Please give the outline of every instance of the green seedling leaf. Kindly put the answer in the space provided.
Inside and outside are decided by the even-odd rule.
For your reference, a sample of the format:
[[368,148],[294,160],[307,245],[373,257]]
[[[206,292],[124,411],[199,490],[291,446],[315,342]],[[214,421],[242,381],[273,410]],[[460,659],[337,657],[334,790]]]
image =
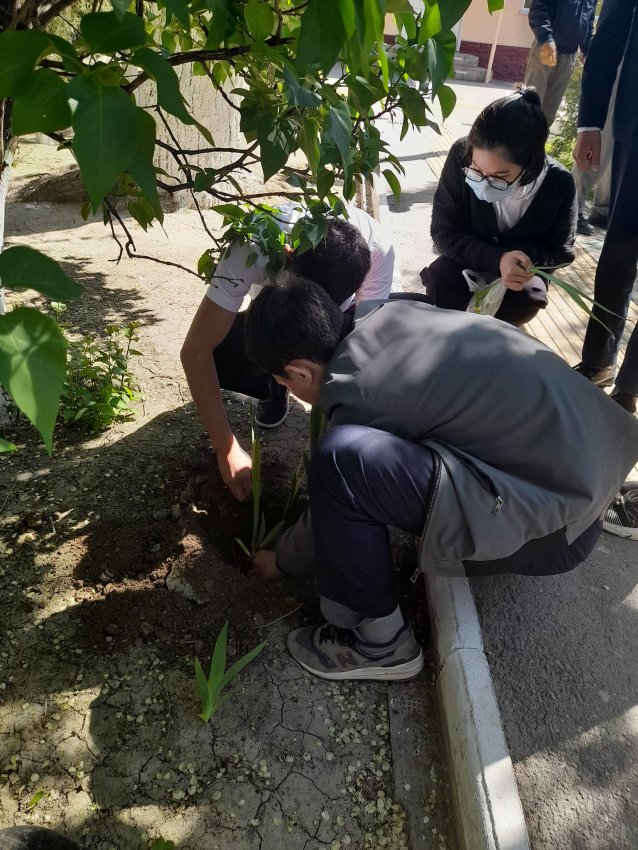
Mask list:
[[209,678],[209,693],[212,690],[213,695],[216,696],[218,692],[217,687],[221,681],[226,667],[227,651],[227,636],[228,624],[225,623],[220,632],[216,641],[210,667]]
[[46,792],[43,790],[38,790],[34,795],[27,804],[27,808],[30,810],[34,809],[41,801],[46,795]]
[[546,271],[542,268],[532,266],[530,270],[533,274],[537,275],[551,282],[566,292],[579,307],[587,314],[589,318],[595,320],[606,330],[611,333],[608,327],[595,314],[586,303],[586,299],[595,307],[619,318],[620,316],[607,308],[573,285],[565,281]]
[[207,714],[209,707],[209,699],[208,682],[201,666],[201,663],[197,657],[194,661],[194,665],[197,688],[202,709],[200,716],[204,719],[203,715]]
[[18,448],[16,445],[0,437],[0,453],[4,453],[14,451]]
[[235,537],[235,541],[244,553],[249,560],[252,556],[251,553],[248,548],[241,539]]
[[259,548],[264,549],[269,548],[277,539],[285,528],[285,522],[283,519],[273,527],[268,534],[264,535],[260,542]]
[[19,307],[0,317],[0,383],[18,407],[39,431],[48,453],[52,452],[53,431],[57,414],[58,404],[64,381],[66,361],[66,345],[61,331],[55,320],[33,308]]
[[266,640],[257,646],[233,664],[225,673],[221,681],[221,685],[218,692],[221,693],[227,685],[231,683],[240,672],[262,652],[266,645]]
[[155,839],[150,846],[150,850],[174,850],[175,846],[174,842],[160,837]]

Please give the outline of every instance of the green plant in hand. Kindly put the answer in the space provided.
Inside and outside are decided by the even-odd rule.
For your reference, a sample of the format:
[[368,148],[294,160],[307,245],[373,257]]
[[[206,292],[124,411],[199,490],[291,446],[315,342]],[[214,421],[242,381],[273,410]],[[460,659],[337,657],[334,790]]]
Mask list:
[[265,516],[262,507],[262,477],[261,444],[259,439],[255,434],[253,409],[251,404],[250,411],[251,453],[252,467],[251,471],[252,485],[252,529],[250,547],[237,537],[235,541],[249,559],[258,551],[270,547],[278,537],[285,526],[283,519],[267,532]]
[[227,651],[227,638],[228,624],[226,623],[220,632],[215,644],[208,677],[204,673],[200,661],[196,658],[194,663],[196,687],[200,699],[201,709],[199,716],[204,723],[208,723],[221,707],[235,692],[236,688],[229,691],[224,692],[227,687],[246,666],[254,660],[265,647],[266,642],[261,643],[234,663],[230,668],[226,671]]
[[[123,328],[113,325],[105,327],[105,338],[101,339],[93,335],[84,335],[79,339],[70,338],[67,333],[67,371],[60,402],[59,417],[64,423],[84,426],[94,433],[104,430],[114,423],[129,420],[135,415],[130,405],[140,397],[134,377],[128,368],[129,358],[142,354],[132,346],[137,341],[136,330],[139,323],[131,322]],[[54,309],[59,317],[61,310],[57,304]]]

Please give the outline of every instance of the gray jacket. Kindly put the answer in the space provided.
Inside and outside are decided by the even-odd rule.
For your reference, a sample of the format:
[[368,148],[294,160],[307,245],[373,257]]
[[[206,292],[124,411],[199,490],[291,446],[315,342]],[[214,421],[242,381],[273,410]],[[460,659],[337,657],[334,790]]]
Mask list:
[[510,556],[526,544],[563,530],[569,544],[602,515],[638,458],[638,422],[537,339],[496,319],[440,309],[412,301],[361,304],[368,312],[341,343],[327,369],[321,392],[321,404],[331,426],[361,423],[425,445],[435,453],[437,469],[421,543],[420,564],[424,571],[452,575],[465,574],[460,561],[493,560]]

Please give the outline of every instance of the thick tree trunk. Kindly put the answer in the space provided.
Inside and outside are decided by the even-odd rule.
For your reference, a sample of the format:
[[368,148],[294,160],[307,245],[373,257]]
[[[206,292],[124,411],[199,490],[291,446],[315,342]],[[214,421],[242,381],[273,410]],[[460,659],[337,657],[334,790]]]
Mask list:
[[[239,115],[216,90],[207,76],[194,76],[190,64],[175,68],[180,80],[181,91],[187,102],[190,113],[211,132],[215,145],[222,148],[233,147],[243,149],[245,143],[239,129]],[[144,83],[136,93],[136,99],[139,105],[149,108],[157,122],[157,139],[171,145],[177,141],[181,148],[187,150],[210,148],[210,144],[194,125],[186,125],[164,112],[168,128],[152,108],[157,103],[154,83]],[[176,180],[162,178],[166,183],[183,182],[185,176],[171,152],[158,147],[156,151],[155,164]],[[189,155],[188,160],[203,167],[218,168],[236,159],[238,154],[218,152],[197,156]],[[171,196],[176,207],[193,207],[193,199],[188,191],[182,191]],[[201,206],[210,206],[216,202],[203,192],[196,196]],[[233,85],[226,84],[225,91],[229,93]],[[228,95],[231,101],[236,100],[232,95]]]

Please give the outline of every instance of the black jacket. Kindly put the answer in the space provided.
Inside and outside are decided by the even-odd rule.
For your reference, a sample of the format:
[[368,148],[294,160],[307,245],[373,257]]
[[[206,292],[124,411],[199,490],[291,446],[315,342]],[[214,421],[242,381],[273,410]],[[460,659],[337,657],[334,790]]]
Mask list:
[[580,46],[581,51],[586,55],[593,36],[593,29],[596,5],[596,0],[531,0],[529,11],[529,25],[535,36],[538,44],[542,44],[550,40],[554,41],[559,52],[565,54],[574,54]]
[[466,140],[462,139],[454,143],[446,160],[433,201],[431,233],[436,248],[444,255],[475,271],[492,273],[498,278],[500,259],[505,252],[517,249],[527,254],[535,265],[555,267],[572,262],[574,258],[575,225],[577,210],[574,181],[570,173],[559,163],[549,159],[547,175],[524,215],[509,231],[500,232],[492,203],[479,200],[466,183],[462,168],[469,163],[465,155]]
[[617,92],[613,121],[614,137],[623,141],[638,136],[638,0],[605,0],[594,39],[584,67],[578,122],[578,127],[597,127],[602,129],[605,124],[611,93],[619,65],[623,61]]

